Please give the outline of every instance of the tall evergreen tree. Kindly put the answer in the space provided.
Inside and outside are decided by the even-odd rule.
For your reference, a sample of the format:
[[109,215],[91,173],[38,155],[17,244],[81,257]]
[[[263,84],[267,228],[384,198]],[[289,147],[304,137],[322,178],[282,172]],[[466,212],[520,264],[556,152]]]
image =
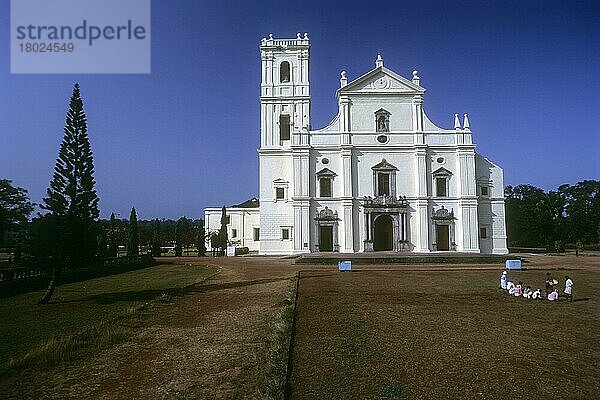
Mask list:
[[203,221],[199,221],[198,226],[197,239],[196,237],[197,256],[200,257],[204,257],[206,254],[206,235],[205,231],[204,222]]
[[93,155],[87,132],[87,121],[80,93],[79,85],[75,84],[70,101],[69,109],[67,113],[63,139],[61,143],[50,186],[41,206],[52,214],[53,225],[59,248],[53,249],[52,276],[48,289],[40,303],[47,303],[52,295],[58,278],[59,265],[66,263],[68,268],[72,268],[84,262],[94,255],[96,235],[93,227],[99,215],[98,205],[99,199],[95,190]]
[[135,256],[139,255],[139,247],[138,224],[136,211],[134,206],[132,208],[129,221],[128,233],[127,252],[127,256]]
[[228,234],[227,230],[228,218],[226,211],[226,207],[224,206],[222,207],[221,226],[219,232],[219,247],[221,248],[221,252],[223,255],[226,250],[228,242]]
[[157,217],[153,222],[152,241],[152,255],[156,257],[162,256],[161,255],[161,228],[160,221]]
[[0,246],[2,246],[6,231],[19,231],[25,227],[28,217],[34,209],[34,204],[30,202],[25,189],[12,186],[12,181],[4,179],[0,179]]
[[182,236],[183,224],[183,220],[180,218],[177,222],[175,228],[175,232],[174,236],[175,244],[174,252],[176,257],[181,257],[182,255]]
[[118,247],[117,240],[118,230],[116,220],[114,213],[111,213],[109,224],[108,235],[108,257],[117,257],[118,253]]

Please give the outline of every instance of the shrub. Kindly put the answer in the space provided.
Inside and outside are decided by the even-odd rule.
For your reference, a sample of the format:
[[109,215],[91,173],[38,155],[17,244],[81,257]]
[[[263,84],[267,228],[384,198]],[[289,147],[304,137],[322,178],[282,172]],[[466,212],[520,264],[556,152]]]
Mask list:
[[235,255],[242,255],[249,254],[249,248],[247,247],[236,247],[235,251]]

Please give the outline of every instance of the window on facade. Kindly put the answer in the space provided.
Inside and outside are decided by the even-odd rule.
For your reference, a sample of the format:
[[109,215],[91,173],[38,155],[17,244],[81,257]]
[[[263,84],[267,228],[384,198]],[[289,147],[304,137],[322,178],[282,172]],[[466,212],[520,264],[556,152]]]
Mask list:
[[483,227],[481,227],[480,230],[480,238],[485,239],[487,238],[487,228]]
[[447,179],[443,177],[440,177],[436,178],[436,193],[437,197],[446,197],[447,195]]
[[288,115],[280,115],[280,140],[290,140],[290,116]]
[[289,240],[290,238],[290,228],[282,228],[281,232],[282,234],[282,240]]
[[277,189],[276,187],[276,199],[279,200],[284,199],[285,195],[285,191],[284,188],[282,188],[278,187]]
[[287,61],[283,61],[280,65],[280,82],[283,83],[290,82],[290,63]]
[[319,181],[320,185],[320,197],[332,197],[332,182],[331,178],[326,177],[322,177]]
[[389,196],[390,194],[390,175],[387,173],[379,173],[377,174],[378,186],[378,191],[377,195],[380,196]]
[[260,228],[253,228],[253,240],[255,241],[259,241],[260,239]]
[[232,229],[232,238],[236,238],[237,236],[237,229]]
[[489,190],[488,192],[488,187],[486,186],[482,186],[481,189],[481,195],[484,196],[488,196]]

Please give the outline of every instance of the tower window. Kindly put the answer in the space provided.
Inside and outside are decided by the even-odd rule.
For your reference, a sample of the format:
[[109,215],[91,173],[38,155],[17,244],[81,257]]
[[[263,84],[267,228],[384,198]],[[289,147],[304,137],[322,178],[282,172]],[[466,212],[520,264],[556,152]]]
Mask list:
[[279,200],[284,199],[285,191],[285,189],[281,187],[277,187],[276,190],[276,199]]
[[255,241],[259,241],[260,239],[260,228],[253,228],[253,240]]
[[489,192],[488,190],[488,186],[482,186],[481,189],[481,195],[484,196],[488,196]]
[[487,232],[487,228],[483,227],[481,227],[480,230],[480,238],[483,239],[487,239],[488,237]]
[[290,82],[290,63],[287,61],[283,61],[280,65],[280,82],[283,83]]
[[280,140],[290,140],[290,116],[288,115],[280,115]]

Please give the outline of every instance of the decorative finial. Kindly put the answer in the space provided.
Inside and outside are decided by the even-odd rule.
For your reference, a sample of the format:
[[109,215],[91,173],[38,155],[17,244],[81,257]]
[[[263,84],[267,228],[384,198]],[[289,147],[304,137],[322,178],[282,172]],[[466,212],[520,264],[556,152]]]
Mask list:
[[271,32],[269,35],[269,40],[273,40],[273,35]]
[[309,34],[305,32],[304,35],[304,39],[308,40],[309,39],[308,35]]
[[347,75],[346,71],[341,71],[340,86],[341,87],[345,87],[347,84]]
[[420,77],[418,76],[418,72],[419,71],[415,70],[411,73],[413,74],[412,82],[417,85],[420,85]]
[[380,53],[379,53],[377,57],[376,63],[376,67],[381,67],[385,64],[383,64],[383,59]]
[[297,39],[301,39],[301,34],[302,33],[298,32],[296,37]]
[[461,127],[459,119],[459,114],[457,113],[455,113],[454,120],[454,129],[460,130]]
[[464,113],[464,120],[463,125],[465,130],[470,130],[470,125],[467,113]]

